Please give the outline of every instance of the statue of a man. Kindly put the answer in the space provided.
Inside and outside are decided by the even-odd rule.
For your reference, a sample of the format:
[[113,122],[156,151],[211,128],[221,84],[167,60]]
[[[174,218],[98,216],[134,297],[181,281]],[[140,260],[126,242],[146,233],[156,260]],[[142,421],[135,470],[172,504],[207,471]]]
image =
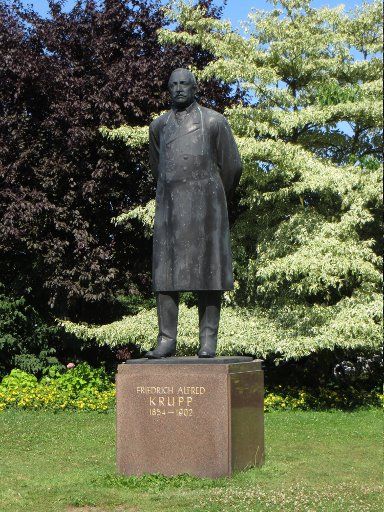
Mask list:
[[174,355],[176,350],[179,291],[196,291],[198,295],[199,329],[200,345],[198,357],[215,358],[222,291],[233,289],[233,279],[227,204],[227,199],[239,182],[242,169],[239,153],[230,128],[225,118],[215,111],[201,106],[195,101],[196,81],[194,76],[188,69],[175,69],[170,77],[168,86],[172,101],[172,109],[152,122],[150,126],[150,166],[157,183],[153,246],[153,289],[156,293],[159,330],[156,348],[145,355],[149,358],[160,358]]

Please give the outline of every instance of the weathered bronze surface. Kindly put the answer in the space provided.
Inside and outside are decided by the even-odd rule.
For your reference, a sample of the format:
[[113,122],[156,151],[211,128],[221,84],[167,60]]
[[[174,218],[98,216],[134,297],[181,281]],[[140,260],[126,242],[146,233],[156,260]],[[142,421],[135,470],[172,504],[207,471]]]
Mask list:
[[169,358],[158,361],[142,359],[118,366],[117,383],[117,467],[119,472],[126,475],[141,475],[145,473],[160,473],[166,475],[174,475],[186,473],[202,477],[230,476],[235,470],[262,464],[264,460],[263,390],[263,373],[260,360],[239,358],[218,358],[213,361],[196,358]]
[[210,109],[204,108],[194,100],[195,86],[193,75],[188,70],[177,70],[171,74],[169,85],[173,109],[156,119],[150,126],[150,160],[152,173],[157,181],[153,250],[153,291],[220,290],[233,290],[232,263],[226,198],[233,190],[239,181],[242,168],[239,154],[230,128],[224,116]]
[[172,109],[152,122],[150,126],[150,160],[151,170],[157,183],[153,246],[153,263],[152,267],[153,289],[157,294],[157,307],[159,323],[159,332],[156,349],[148,352],[147,357],[156,358],[172,356],[175,352],[178,310],[178,291],[194,291],[199,293],[200,357],[214,357],[216,352],[217,336],[220,314],[221,291],[233,289],[232,261],[227,206],[227,199],[238,184],[242,170],[240,156],[230,128],[224,116],[195,102],[196,82],[192,73],[185,69],[177,69],[172,74],[168,84],[172,102]]

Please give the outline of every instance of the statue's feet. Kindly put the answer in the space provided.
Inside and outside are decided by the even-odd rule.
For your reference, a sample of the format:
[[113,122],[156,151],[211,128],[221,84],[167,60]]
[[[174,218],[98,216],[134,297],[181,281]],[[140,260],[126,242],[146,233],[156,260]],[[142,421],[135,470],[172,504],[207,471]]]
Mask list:
[[176,352],[176,340],[159,340],[156,348],[147,352],[146,354],[146,358],[153,359],[157,359],[174,356]]
[[197,354],[199,358],[214,358],[216,355],[216,351],[217,341],[215,340],[207,340],[209,341],[202,342],[199,350]]

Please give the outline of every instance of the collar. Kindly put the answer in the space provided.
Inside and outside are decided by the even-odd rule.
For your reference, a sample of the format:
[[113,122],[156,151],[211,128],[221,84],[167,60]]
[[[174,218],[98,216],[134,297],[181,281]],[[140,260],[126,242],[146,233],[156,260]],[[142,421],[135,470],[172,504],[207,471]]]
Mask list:
[[192,104],[189,105],[189,106],[182,110],[177,110],[176,108],[172,108],[172,109],[175,115],[178,112],[185,112],[188,114],[192,112],[196,107],[197,106],[197,102],[195,99]]

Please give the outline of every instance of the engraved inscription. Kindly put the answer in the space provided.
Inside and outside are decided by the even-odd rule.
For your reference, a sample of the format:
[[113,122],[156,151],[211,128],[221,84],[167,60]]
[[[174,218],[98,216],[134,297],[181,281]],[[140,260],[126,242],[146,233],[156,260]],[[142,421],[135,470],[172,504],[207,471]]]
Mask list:
[[136,386],[136,395],[143,395],[144,399],[149,411],[150,416],[164,417],[169,415],[186,418],[193,416],[194,406],[199,397],[206,393],[206,389],[202,386],[182,386],[178,387],[172,386]]

